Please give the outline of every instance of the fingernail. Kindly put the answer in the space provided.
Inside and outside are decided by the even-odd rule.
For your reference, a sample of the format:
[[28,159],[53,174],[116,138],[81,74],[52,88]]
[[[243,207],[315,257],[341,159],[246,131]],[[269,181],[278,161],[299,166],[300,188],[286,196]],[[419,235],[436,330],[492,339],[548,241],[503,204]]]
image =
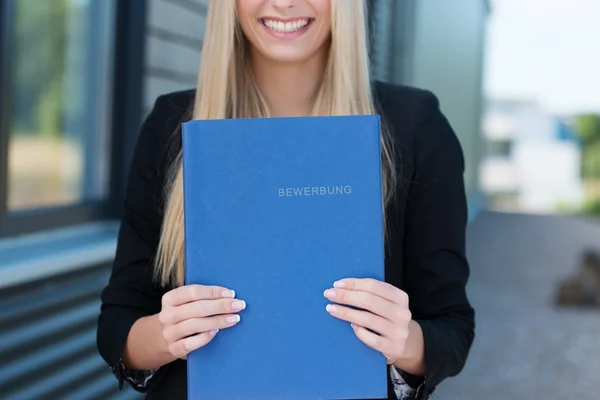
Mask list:
[[338,307],[334,305],[330,304],[326,306],[326,310],[331,313],[336,313],[338,311]]
[[211,336],[215,336],[219,330],[217,329],[215,330],[213,330],[209,331],[209,335]]
[[221,293],[222,295],[222,297],[231,298],[235,298],[235,291],[233,290],[225,290]]
[[333,290],[332,290],[329,289],[324,292],[324,296],[330,298],[335,298],[336,294],[337,293]]
[[233,316],[229,316],[226,318],[226,322],[231,323],[236,323],[240,321],[241,317],[238,315],[231,315]]
[[338,281],[334,282],[334,287],[337,288],[344,288],[346,285],[346,283],[341,281]]
[[354,329],[358,328],[357,327],[354,323],[351,323],[351,327]]
[[233,309],[237,310],[241,310],[245,308],[246,306],[246,305],[245,301],[241,300],[243,301],[234,301],[231,306]]

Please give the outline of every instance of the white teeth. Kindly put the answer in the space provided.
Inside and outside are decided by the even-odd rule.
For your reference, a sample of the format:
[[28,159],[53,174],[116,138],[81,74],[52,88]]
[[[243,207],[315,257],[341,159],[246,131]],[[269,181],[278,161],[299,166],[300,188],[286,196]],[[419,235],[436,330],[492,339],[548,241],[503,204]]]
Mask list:
[[291,22],[286,22],[264,19],[263,21],[264,25],[273,30],[279,32],[290,33],[299,30],[303,28],[308,24],[309,20],[307,19],[298,20]]

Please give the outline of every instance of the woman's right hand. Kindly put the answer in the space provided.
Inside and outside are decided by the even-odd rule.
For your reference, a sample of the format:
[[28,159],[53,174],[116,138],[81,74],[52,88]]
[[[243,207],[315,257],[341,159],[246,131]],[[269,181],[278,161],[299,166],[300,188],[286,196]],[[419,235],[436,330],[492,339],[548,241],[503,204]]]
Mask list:
[[162,327],[162,334],[167,346],[167,350],[173,357],[185,359],[190,352],[199,348],[210,342],[220,329],[227,328],[237,324],[240,320],[238,312],[246,308],[246,303],[242,300],[235,299],[235,292],[222,287],[198,285],[187,285],[179,287],[168,292],[162,297],[162,310],[158,315],[158,319]]

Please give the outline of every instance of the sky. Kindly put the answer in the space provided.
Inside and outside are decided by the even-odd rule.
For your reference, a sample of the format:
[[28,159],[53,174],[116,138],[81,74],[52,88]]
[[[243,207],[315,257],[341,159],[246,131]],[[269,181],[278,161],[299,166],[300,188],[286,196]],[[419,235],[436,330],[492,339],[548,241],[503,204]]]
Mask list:
[[536,100],[548,111],[561,114],[588,112],[600,112],[600,0],[492,0],[492,13],[489,20],[485,64],[485,90],[489,98],[511,98]]

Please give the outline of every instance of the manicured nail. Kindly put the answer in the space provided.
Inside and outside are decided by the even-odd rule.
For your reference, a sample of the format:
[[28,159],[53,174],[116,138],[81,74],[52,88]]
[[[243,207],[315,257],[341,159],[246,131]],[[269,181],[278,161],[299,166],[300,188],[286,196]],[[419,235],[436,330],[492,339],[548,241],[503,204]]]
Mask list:
[[329,289],[324,292],[324,296],[328,298],[335,298],[336,296],[336,292],[333,290],[332,290]]
[[213,330],[209,331],[209,335],[211,336],[215,336],[219,330],[217,329],[215,330]]
[[336,313],[338,311],[338,307],[334,305],[330,304],[326,306],[326,310],[331,313]]
[[233,290],[225,290],[221,293],[222,297],[229,298],[235,298],[235,291]]
[[226,322],[231,323],[236,323],[240,321],[241,317],[238,315],[231,315],[226,318]]
[[342,288],[346,287],[346,283],[341,281],[338,281],[334,282],[334,287],[337,288]]
[[245,309],[246,305],[245,301],[241,300],[237,300],[239,301],[234,301],[231,306],[233,309],[237,310],[241,310]]

